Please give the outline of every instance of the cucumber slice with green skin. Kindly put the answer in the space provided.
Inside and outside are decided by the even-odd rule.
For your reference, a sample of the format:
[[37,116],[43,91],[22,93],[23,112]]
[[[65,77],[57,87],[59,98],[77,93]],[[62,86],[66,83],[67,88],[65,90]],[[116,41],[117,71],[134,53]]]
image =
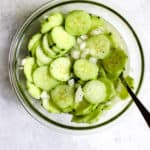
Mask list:
[[69,80],[70,76],[71,61],[70,61],[69,57],[60,57],[56,59],[50,64],[50,66],[49,70],[52,76],[56,79],[60,81],[65,81]]
[[125,52],[123,50],[119,49],[114,49],[107,58],[103,60],[103,63],[102,61],[105,70],[109,73],[113,75],[114,75],[114,74],[118,77],[123,70],[126,66],[127,56]]
[[52,32],[48,33],[48,42],[49,46],[53,46],[54,44],[54,43],[51,36],[51,33]]
[[61,52],[61,48],[60,50],[57,46],[53,46],[52,49],[54,52],[59,53]]
[[104,77],[105,78],[107,76],[103,67],[101,66],[99,67],[100,77]]
[[128,92],[122,83],[119,81],[117,89],[117,94],[120,98],[120,99],[124,100],[128,98],[129,96]]
[[90,114],[83,116],[73,116],[72,120],[70,121],[77,123],[84,123],[91,124],[97,122],[102,114],[102,112],[100,111],[95,111]]
[[55,113],[61,113],[61,110],[54,104],[52,100],[46,99],[42,99],[42,105],[48,112]]
[[67,32],[75,36],[79,36],[87,33],[89,30],[91,26],[91,19],[89,14],[82,10],[73,10],[75,11],[71,11],[67,16],[65,20],[65,28]]
[[44,33],[49,32],[53,27],[61,25],[63,22],[63,15],[60,13],[55,13],[51,14],[48,18],[48,20],[44,21],[41,26],[41,32]]
[[45,54],[42,49],[41,46],[38,46],[36,50],[36,57],[42,64],[46,64],[45,65],[50,63],[52,59]]
[[89,103],[94,104],[95,104],[105,101],[107,96],[107,90],[106,85],[102,82],[98,80],[92,80],[88,82],[87,82],[83,88],[84,96],[84,97]]
[[44,51],[49,57],[54,58],[56,57],[56,53],[49,47],[48,34],[45,34],[42,41],[42,46]]
[[92,112],[94,107],[92,106],[95,106],[89,103],[85,100],[82,100],[82,101],[78,103],[76,108],[75,111],[74,115],[79,116],[88,114]]
[[32,57],[27,57],[26,59],[25,57],[24,71],[25,76],[28,81],[31,82],[33,81],[32,76],[33,69],[35,68],[35,59]]
[[40,33],[36,33],[38,34],[33,35],[29,41],[28,46],[28,50],[31,51],[36,48],[34,47],[37,42],[41,39],[42,35]]
[[40,99],[41,91],[40,89],[33,84],[31,82],[27,81],[27,88],[29,93],[32,97],[36,99]]
[[48,68],[47,66],[42,66],[38,68],[33,72],[33,80],[36,86],[46,91],[48,91],[56,87],[59,83],[59,82],[52,77],[49,73]]
[[114,48],[117,48],[126,49],[126,45],[123,40],[123,39],[120,35],[120,34],[110,23],[106,23],[106,27],[105,25],[107,32],[108,36],[111,42],[111,46]]
[[58,85],[55,89],[51,90],[51,97],[53,101],[59,108],[63,110],[67,108],[72,107],[74,102],[74,89],[71,87],[67,85],[63,84],[62,85]]
[[36,62],[39,67],[44,65],[41,61],[37,59]]
[[105,31],[106,30],[105,27],[105,22],[106,24],[105,20],[97,16],[92,15],[91,18],[91,24],[90,31],[95,30],[93,29],[101,28]]
[[103,114],[103,111],[101,110],[96,109],[98,110],[93,111],[88,117],[87,123],[91,124],[97,122],[102,114]]
[[115,33],[110,33],[110,35],[109,33],[107,37],[110,39],[111,43],[111,47],[114,48],[119,48],[119,42],[118,37],[116,37]]
[[109,55],[110,51],[110,47],[111,45],[110,40],[106,37],[108,36],[102,35],[95,35],[97,36],[93,36],[88,39],[87,39],[86,43],[86,47],[90,49],[90,54],[95,57],[100,59],[104,59],[105,58]]
[[[129,96],[128,92],[124,86],[121,82],[120,80],[118,83],[117,92],[118,96],[123,100],[127,99]],[[125,78],[125,79],[130,88],[134,88],[134,81],[132,77],[128,76],[126,77]]]
[[125,79],[130,88],[132,88],[133,90],[134,86],[134,79],[130,76],[126,76]]
[[119,72],[112,74],[107,72],[107,79],[108,77],[111,81],[116,82],[117,81],[120,74]]
[[86,115],[78,116],[73,116],[72,121],[72,122],[81,123],[88,123],[89,124],[94,123],[98,121],[103,112],[103,110],[99,108],[96,109],[92,112]]
[[71,35],[64,30],[62,26],[58,26],[56,27],[51,31],[51,35],[54,42],[58,48],[68,50],[72,48],[75,44],[75,37]]
[[41,40],[40,40],[36,42],[33,47],[31,51],[31,54],[33,58],[36,54],[36,50],[39,45],[40,47]]
[[102,81],[106,86],[106,90],[107,88],[106,93],[107,91],[106,101],[109,100],[116,95],[116,92],[113,82],[107,78],[100,78],[101,83]]
[[99,76],[103,78],[103,77],[106,78],[107,78],[107,75],[105,70],[103,66],[101,61],[98,61],[97,64],[99,68]]
[[118,85],[119,79],[118,79],[120,74],[111,74],[107,73],[106,76],[107,74],[106,79],[107,77],[110,81],[111,79],[111,82],[113,82],[115,89],[116,89]]
[[75,62],[73,68],[75,75],[82,80],[85,81],[89,80],[94,79],[97,77],[98,73],[98,67],[97,65],[92,63],[85,59],[80,59],[76,61]]
[[63,107],[62,112],[67,113],[71,113],[73,109],[73,107],[71,105],[70,107],[64,108]]

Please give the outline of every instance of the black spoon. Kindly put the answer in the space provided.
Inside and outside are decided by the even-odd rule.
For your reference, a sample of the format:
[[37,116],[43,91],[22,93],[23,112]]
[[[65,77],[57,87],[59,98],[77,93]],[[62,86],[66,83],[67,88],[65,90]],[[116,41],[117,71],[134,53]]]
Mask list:
[[144,106],[136,96],[128,85],[124,78],[122,74],[120,75],[120,79],[123,84],[132,98],[136,105],[139,109],[144,118],[147,123],[150,129],[150,113]]

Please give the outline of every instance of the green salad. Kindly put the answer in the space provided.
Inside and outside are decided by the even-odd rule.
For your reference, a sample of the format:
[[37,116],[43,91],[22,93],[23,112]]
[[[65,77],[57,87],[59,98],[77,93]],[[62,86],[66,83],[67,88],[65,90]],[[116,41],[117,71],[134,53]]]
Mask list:
[[[41,28],[39,32],[33,35],[29,40],[28,47],[29,55],[21,61],[24,69],[24,74],[26,78],[26,87],[30,96],[39,101],[45,110],[51,113],[66,113],[72,115],[72,122],[81,123],[96,123],[102,115],[113,107],[113,100],[118,96],[122,101],[128,97],[128,93],[125,88],[121,83],[119,79],[120,74],[126,69],[128,61],[128,56],[126,52],[122,47],[122,42],[116,32],[107,21],[100,17],[81,10],[74,10],[65,14],[58,12],[51,13],[41,24]],[[133,87],[133,79],[127,75],[126,79],[129,85]]]

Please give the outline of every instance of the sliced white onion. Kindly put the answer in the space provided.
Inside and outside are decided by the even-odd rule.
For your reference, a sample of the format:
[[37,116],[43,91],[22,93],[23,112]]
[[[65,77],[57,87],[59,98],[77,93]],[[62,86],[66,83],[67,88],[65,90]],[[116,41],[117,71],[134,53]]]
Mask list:
[[86,42],[82,42],[79,47],[80,47],[80,51],[81,50],[85,49],[86,45]]
[[48,99],[46,100],[50,99],[50,97],[46,91],[43,91],[41,94],[41,99]]
[[75,50],[71,51],[71,54],[72,58],[77,59],[80,57],[80,51],[78,50]]
[[91,57],[90,56],[89,61],[95,64],[97,63],[97,58],[93,57]]
[[24,66],[26,62],[26,61],[25,57],[23,60],[22,58],[21,65]]
[[83,97],[83,93],[82,88],[83,87],[79,86],[76,91],[75,96],[75,102],[79,102],[82,101]]
[[80,38],[83,40],[85,40],[89,37],[86,35],[81,35]]
[[91,35],[95,35],[102,34],[104,31],[104,29],[99,27],[100,28],[95,29],[90,32]]
[[70,79],[68,82],[69,87],[70,86],[74,86],[75,82],[75,80],[74,79]]

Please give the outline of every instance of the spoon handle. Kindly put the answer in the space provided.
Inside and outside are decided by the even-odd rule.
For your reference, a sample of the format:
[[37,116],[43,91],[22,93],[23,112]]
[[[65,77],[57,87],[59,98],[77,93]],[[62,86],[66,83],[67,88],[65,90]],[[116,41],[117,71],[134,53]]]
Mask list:
[[143,116],[149,127],[150,129],[150,113],[144,106],[136,96],[128,85],[125,80],[121,75],[120,78],[123,84],[126,88],[128,92],[132,98],[139,109]]

